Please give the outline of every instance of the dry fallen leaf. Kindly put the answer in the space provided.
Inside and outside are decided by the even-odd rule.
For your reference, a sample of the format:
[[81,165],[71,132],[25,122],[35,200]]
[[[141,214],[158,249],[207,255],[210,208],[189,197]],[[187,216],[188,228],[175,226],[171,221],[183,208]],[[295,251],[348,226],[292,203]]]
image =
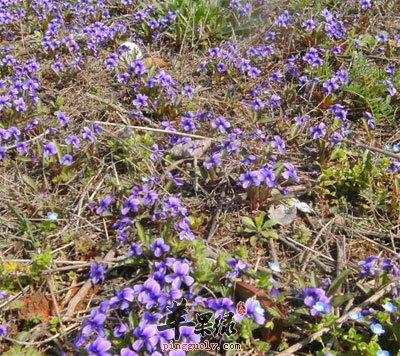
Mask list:
[[43,323],[47,322],[49,320],[52,313],[52,306],[48,298],[42,292],[36,291],[26,298],[21,300],[23,302],[24,306],[18,311],[18,315],[20,319],[25,320],[32,320],[38,318],[40,318]]
[[202,140],[197,140],[184,143],[176,145],[171,149],[171,154],[173,158],[198,158],[202,157],[207,150],[208,150],[211,145],[212,141],[211,139],[206,139]]
[[161,58],[157,57],[146,57],[144,60],[146,67],[150,69],[150,68],[154,67],[158,68],[162,68],[171,66],[172,65]]
[[276,207],[272,206],[270,207],[269,212],[269,218],[275,221],[279,224],[283,226],[287,226],[289,225],[293,222],[297,215],[297,209],[295,205],[290,206],[286,206],[286,205],[281,204]]
[[296,210],[300,210],[301,212],[310,214],[314,212],[313,211],[312,209],[307,203],[299,201],[298,199],[292,199],[292,205],[293,205],[298,209]]

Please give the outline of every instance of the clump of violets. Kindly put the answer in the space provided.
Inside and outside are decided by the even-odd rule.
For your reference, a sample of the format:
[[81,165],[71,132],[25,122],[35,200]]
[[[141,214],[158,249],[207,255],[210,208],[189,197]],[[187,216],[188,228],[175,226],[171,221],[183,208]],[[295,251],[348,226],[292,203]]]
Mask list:
[[150,247],[150,248],[153,252],[155,257],[160,258],[163,254],[168,252],[170,250],[170,246],[169,245],[164,243],[164,239],[163,238],[159,238],[154,241],[154,242]]
[[323,122],[321,122],[321,123],[310,128],[310,131],[313,139],[317,139],[322,137],[326,135],[326,131],[325,130],[326,124]]
[[112,196],[108,195],[98,202],[98,206],[96,210],[96,214],[100,214],[103,212],[108,212],[109,210],[109,208],[110,204],[116,199]]
[[246,189],[252,186],[259,186],[263,184],[272,189],[276,184],[275,179],[276,181],[276,176],[273,170],[273,166],[268,164],[258,170],[251,171],[244,173],[240,175],[238,184],[239,184]]
[[91,266],[89,274],[91,279],[92,279],[93,284],[101,284],[104,282],[106,266],[104,266],[98,263],[99,262],[94,262]]
[[310,308],[310,312],[312,316],[317,316],[321,314],[326,314],[330,313],[332,309],[332,305],[330,304],[332,297],[327,297],[324,289],[318,288],[303,288],[302,293],[304,300],[304,304]]
[[375,276],[378,273],[383,271],[395,277],[399,275],[399,269],[397,264],[393,259],[398,259],[397,257],[393,258],[377,256],[372,255],[368,257],[364,260],[359,262],[358,265],[362,268],[359,276],[360,278],[371,277]]
[[93,342],[89,343],[86,349],[88,353],[90,356],[94,355],[105,356],[111,356],[112,354],[108,352],[107,352],[111,347],[111,342],[105,338],[98,336]]
[[225,276],[225,277],[230,279],[234,277],[238,277],[244,272],[250,268],[249,265],[248,265],[240,259],[238,259],[234,258],[236,259],[231,259],[227,261],[227,263],[232,269],[232,271],[228,272]]
[[317,49],[312,47],[312,48],[309,49],[305,55],[304,54],[303,60],[307,62],[312,66],[319,66],[323,64],[323,59],[319,57],[320,51]]

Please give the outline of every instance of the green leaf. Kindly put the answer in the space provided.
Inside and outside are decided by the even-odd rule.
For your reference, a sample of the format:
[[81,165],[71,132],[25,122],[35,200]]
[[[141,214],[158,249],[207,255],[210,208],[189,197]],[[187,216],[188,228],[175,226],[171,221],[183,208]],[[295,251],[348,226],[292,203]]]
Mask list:
[[171,222],[169,218],[164,225],[163,228],[162,236],[166,242],[167,241],[170,239]]
[[60,109],[63,107],[64,103],[64,98],[62,96],[58,96],[56,100],[56,106],[59,110]]
[[38,187],[36,182],[30,177],[26,175],[22,175],[22,180],[26,183],[36,192],[38,192]]
[[276,307],[268,307],[267,309],[266,307],[268,314],[269,314],[273,317],[279,319],[283,316],[282,315]]
[[294,275],[298,282],[300,287],[306,287],[306,283],[303,277],[304,276],[299,275],[301,274],[295,273],[294,274]]
[[[257,342],[256,346],[258,350],[264,354],[271,348],[271,344],[263,341],[257,341]],[[237,355],[237,352],[233,351],[231,351],[231,353],[226,355]]]
[[348,270],[344,270],[338,275],[332,283],[327,291],[326,295],[329,296],[333,295],[340,287],[346,279],[350,273],[352,271]]
[[290,131],[290,137],[293,138],[294,138],[299,130],[299,127],[296,125],[292,125],[292,127]]
[[372,289],[373,288],[368,287],[368,286],[358,282],[357,284],[356,282],[356,286],[366,295],[369,295],[371,293]]
[[257,232],[253,229],[245,228],[240,230],[243,232],[250,233],[252,233]]
[[257,227],[254,222],[250,217],[242,217],[242,224],[247,228],[252,230],[253,231],[257,231]]
[[14,345],[16,346],[12,346],[5,354],[4,352],[4,356],[42,356],[45,355],[41,352],[31,347],[24,347],[20,345]]
[[13,205],[12,205],[8,202],[6,202],[7,207],[14,213],[20,222],[23,229],[27,231],[31,237],[32,235],[31,223],[30,222],[23,213],[18,212],[14,207]]
[[367,350],[366,348],[367,354],[368,356],[372,356],[376,355],[376,354],[381,348],[377,342],[371,341],[368,345]]
[[23,331],[19,333],[18,333],[16,337],[15,338],[16,340],[21,341],[27,341],[31,335],[28,331]]
[[263,237],[268,239],[269,238],[278,238],[278,235],[276,231],[270,230],[272,231],[262,231],[261,234]]
[[279,177],[283,171],[284,167],[285,168],[283,164],[280,162],[278,162],[275,166],[275,175]]
[[56,149],[57,155],[59,160],[60,159],[63,157],[62,150],[58,142],[54,140],[53,142]]
[[138,234],[139,239],[144,243],[147,241],[147,236],[145,231],[142,225],[138,222],[135,223],[135,224]]
[[129,313],[128,318],[128,322],[131,329],[135,328],[138,324],[137,316],[135,312],[133,310]]
[[388,284],[388,279],[387,272],[385,271],[379,271],[375,276],[375,280],[376,288],[380,288],[384,286],[387,282]]
[[278,224],[275,220],[271,219],[270,219],[266,221],[263,226],[264,230],[266,228],[269,228],[274,226]]
[[340,296],[334,297],[331,303],[333,307],[337,307],[354,298],[354,294],[350,293],[345,294]]
[[32,158],[28,156],[29,157],[25,156],[18,156],[15,158],[17,161],[26,162],[31,162],[32,160]]
[[265,214],[266,213],[262,212],[257,216],[259,217],[255,218],[255,222],[258,229],[260,229],[262,226],[264,221],[265,215]]
[[317,277],[315,273],[315,271],[311,271],[310,281],[313,288],[317,288],[319,286],[319,282]]
[[254,247],[255,246],[256,246],[258,238],[257,240],[257,236],[254,235],[250,237],[250,245]]

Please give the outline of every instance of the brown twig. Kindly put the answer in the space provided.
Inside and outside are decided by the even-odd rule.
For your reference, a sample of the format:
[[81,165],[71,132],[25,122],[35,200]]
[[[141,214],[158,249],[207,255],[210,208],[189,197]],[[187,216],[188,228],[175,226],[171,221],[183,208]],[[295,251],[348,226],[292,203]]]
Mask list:
[[[135,130],[144,131],[148,131],[160,133],[169,134],[187,137],[197,139],[205,139],[203,140],[209,139],[215,141],[219,141],[215,138],[214,138],[203,136],[177,131],[173,131],[161,129],[142,126],[125,125],[125,127]],[[105,122],[98,121],[84,120],[89,122],[94,123],[101,125],[115,126],[120,126],[120,124]]]
[[0,306],[0,310],[1,310],[6,306],[11,303],[29,290],[30,286],[26,286],[25,288],[15,295],[9,298],[3,303]]
[[353,145],[381,154],[395,159],[400,160],[400,155],[398,154],[393,153],[386,150],[364,144],[357,141],[354,141],[345,139],[342,141],[348,144]]
[[80,323],[74,323],[68,327],[62,332],[64,333],[58,333],[44,340],[35,342],[28,342],[20,341],[15,339],[9,338],[6,337],[5,340],[19,345],[30,346],[38,346],[43,345],[54,340],[55,340],[61,336],[65,335],[80,326]]

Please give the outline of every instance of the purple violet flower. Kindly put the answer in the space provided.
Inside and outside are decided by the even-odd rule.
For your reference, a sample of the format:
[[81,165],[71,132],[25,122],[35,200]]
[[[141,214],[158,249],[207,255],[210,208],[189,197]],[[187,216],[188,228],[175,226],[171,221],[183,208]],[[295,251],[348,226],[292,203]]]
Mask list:
[[155,349],[158,342],[158,330],[156,324],[147,324],[141,323],[134,331],[134,335],[136,339],[132,345],[133,350],[139,352],[144,346],[150,355]]
[[125,334],[128,329],[128,325],[125,323],[121,323],[121,324],[116,326],[113,330],[113,336],[117,338],[122,338]]
[[187,326],[182,326],[180,329],[181,339],[182,337],[182,342],[189,343],[199,343],[201,340],[199,335],[195,333],[195,329]]
[[60,158],[59,162],[61,162],[59,163],[66,166],[70,166],[72,164],[73,158],[70,154],[65,154],[64,156]]
[[133,301],[135,296],[135,290],[131,288],[127,287],[122,290],[123,291],[115,290],[115,296],[110,299],[111,306],[112,305],[119,305],[119,309],[123,310],[128,309],[130,305]]
[[333,297],[327,297],[324,290],[320,288],[303,288],[304,304],[311,308],[311,315],[316,316],[322,313],[326,314],[331,312],[332,306],[329,304],[332,298]]
[[227,263],[233,270],[229,272],[225,275],[225,278],[230,278],[228,279],[235,277],[235,278],[239,277],[243,270],[244,271],[245,271],[249,269],[249,266],[240,259],[230,259],[232,260],[228,260]]
[[68,123],[69,121],[69,117],[66,116],[63,112],[59,110],[59,111],[56,112],[56,115],[59,120],[59,123],[61,127],[65,127]]
[[271,143],[271,145],[273,148],[277,148],[279,153],[282,154],[286,153],[285,152],[285,144],[283,140],[279,135],[275,135],[274,138],[274,139]]
[[375,129],[376,125],[375,127],[374,117],[372,113],[368,112],[364,112],[363,114],[366,119],[367,119],[367,123],[370,128]]
[[94,340],[94,341],[88,344],[87,349],[89,356],[111,356],[111,355],[108,351],[111,347],[111,342],[106,339],[99,336]]
[[282,174],[283,177],[288,180],[289,178],[293,178],[294,181],[298,183],[300,180],[298,176],[294,166],[290,163],[285,163],[283,164],[286,169]]
[[57,153],[56,148],[54,144],[55,143],[50,142],[49,143],[43,144],[43,156],[46,158]]
[[157,299],[161,296],[161,288],[159,283],[152,278],[148,278],[143,285],[135,285],[134,288],[135,294],[138,294],[138,301],[146,306],[147,310],[151,308],[157,303]]
[[109,209],[109,206],[112,201],[114,201],[115,198],[113,196],[107,195],[106,197],[99,201],[98,206],[98,207],[96,210],[96,214],[100,215],[102,212],[107,211],[108,213]]
[[255,110],[259,110],[265,107],[265,103],[260,99],[259,98],[255,98],[251,104],[249,105]]
[[132,195],[124,202],[125,208],[122,209],[121,212],[122,215],[127,215],[131,210],[134,212],[138,212],[139,210],[140,204],[140,200],[135,197],[135,196]]
[[68,136],[65,140],[66,144],[70,144],[75,148],[79,148],[80,146],[80,142],[79,138],[73,135]]
[[317,139],[321,137],[325,136],[326,133],[325,130],[324,131],[326,125],[322,122],[321,123],[315,126],[311,127],[311,129],[310,129],[313,139]]
[[5,325],[0,325],[0,340],[5,337],[7,336],[7,332],[6,327]]
[[218,128],[221,133],[226,133],[226,130],[231,127],[231,125],[228,120],[225,119],[221,116],[217,117],[212,122],[212,127],[214,128]]
[[261,183],[260,175],[258,171],[250,171],[252,172],[247,172],[243,174],[240,175],[239,179],[241,184],[244,189],[247,189],[251,186],[259,186]]
[[154,242],[150,247],[150,248],[153,252],[155,256],[155,257],[160,258],[164,253],[169,251],[170,250],[170,246],[164,243],[164,239],[162,238],[157,238]]
[[193,95],[195,91],[191,86],[187,85],[185,85],[183,91],[182,89],[182,94],[188,96],[190,100],[191,99],[193,98]]
[[83,127],[83,129],[82,138],[86,139],[91,142],[93,143],[95,140],[93,132],[87,127]]
[[148,105],[147,101],[148,97],[147,95],[142,94],[138,94],[136,97],[136,99],[132,101],[132,104],[138,109],[139,109],[143,107],[147,107]]
[[306,20],[302,23],[302,27],[309,31],[310,30],[312,30],[317,27],[316,26],[314,20],[311,18]]
[[85,318],[83,321],[82,328],[81,332],[83,336],[88,337],[90,336],[95,332],[99,333],[97,334],[103,337],[105,334],[104,329],[102,325],[105,322],[107,315],[103,313],[98,309],[93,309],[89,318]]
[[309,50],[305,55],[303,58],[304,60],[313,66],[317,66],[322,65],[324,61],[319,57],[319,51],[315,48],[311,47]]
[[92,279],[93,284],[102,284],[104,281],[104,276],[106,268],[106,265],[105,267],[100,265],[98,262],[94,262],[91,266],[89,274]]
[[215,152],[217,153],[213,153],[209,159],[204,161],[203,165],[208,169],[210,169],[215,166],[219,166],[222,162],[220,159],[222,155],[221,153]]
[[215,311],[215,317],[223,316],[225,312],[232,312],[234,313],[235,311],[233,307],[233,301],[229,298],[221,298],[217,299],[209,298],[206,303],[207,307]]
[[360,0],[361,7],[364,9],[371,7],[372,7],[372,0]]
[[172,266],[174,274],[170,274],[165,277],[165,281],[168,283],[172,283],[172,287],[178,289],[181,287],[182,282],[187,285],[185,286],[190,286],[194,283],[194,278],[189,275],[190,269],[190,267],[188,263],[183,261],[175,261]]
[[22,153],[22,152],[26,154],[28,153],[28,144],[25,142],[18,142],[16,145],[16,151],[20,153]]

